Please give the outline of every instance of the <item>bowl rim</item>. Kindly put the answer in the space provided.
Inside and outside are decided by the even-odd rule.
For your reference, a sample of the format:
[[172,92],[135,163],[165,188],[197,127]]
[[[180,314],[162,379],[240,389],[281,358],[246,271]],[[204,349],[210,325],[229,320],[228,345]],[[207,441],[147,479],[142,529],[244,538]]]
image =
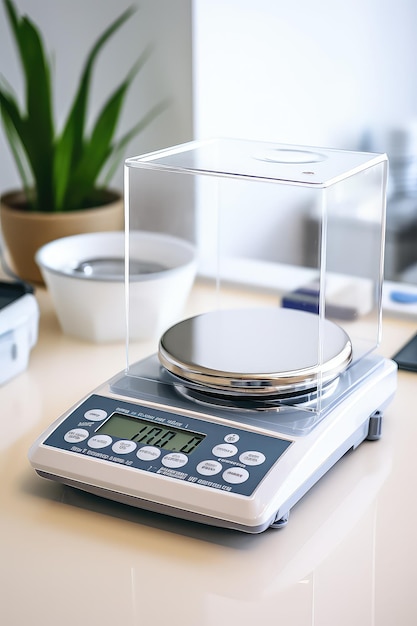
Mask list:
[[[57,267],[45,261],[45,255],[53,248],[58,247],[60,243],[91,238],[96,239],[125,238],[125,231],[105,231],[101,232],[83,233],[59,238],[45,244],[35,252],[35,260],[42,272],[46,272],[63,277],[76,280],[95,282],[118,283],[125,282],[125,273],[118,275],[91,275],[75,272],[75,263],[73,268],[69,266]],[[165,241],[176,245],[189,252],[189,259],[173,267],[169,267],[162,270],[145,274],[130,275],[130,282],[142,282],[154,280],[159,280],[183,271],[187,268],[196,264],[196,246],[187,240],[170,234],[139,230],[129,232],[137,239]],[[91,255],[88,257],[76,259],[77,264],[91,260]],[[116,254],[111,254],[112,259],[118,258]],[[131,259],[144,260],[132,256]],[[124,260],[124,254],[120,258]]]

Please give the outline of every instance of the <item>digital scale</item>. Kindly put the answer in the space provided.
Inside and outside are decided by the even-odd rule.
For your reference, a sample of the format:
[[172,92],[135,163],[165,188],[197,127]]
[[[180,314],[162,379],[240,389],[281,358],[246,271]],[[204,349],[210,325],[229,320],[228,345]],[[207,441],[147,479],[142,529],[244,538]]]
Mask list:
[[[312,268],[318,287],[315,310],[309,296],[307,308],[299,297],[286,306],[284,297],[271,305],[230,307],[225,303],[175,323],[161,335],[157,354],[128,366],[62,416],[42,434],[29,450],[29,460],[39,475],[88,492],[140,508],[206,524],[252,533],[285,526],[291,508],[345,454],[365,440],[380,438],[382,414],[396,390],[396,363],[375,354],[380,332],[380,322],[386,171],[386,156],[276,146],[231,140],[216,142],[197,142],[128,160],[126,189],[127,245],[137,209],[134,191],[152,185],[154,189],[164,189],[161,215],[167,214],[163,199],[175,197],[166,191],[185,174],[192,174],[194,183],[192,198],[196,210],[203,210],[206,198],[214,196],[206,186],[213,181],[220,210],[239,196],[240,205],[255,192],[258,203],[279,203],[281,191],[288,205],[288,185],[301,192],[290,214],[302,217],[310,210],[317,212],[317,193],[322,213],[321,237],[317,244],[317,266]],[[356,219],[369,236],[360,274],[349,272],[349,255],[342,261],[343,246],[332,246],[332,237],[340,233],[339,216],[345,217],[346,203],[363,199],[365,210]],[[331,274],[332,280],[349,275],[349,310],[356,311],[354,319],[331,319],[326,316],[326,280]],[[305,277],[302,257],[296,266],[286,251],[278,261],[293,278],[292,289],[299,294]],[[346,294],[332,290],[331,312],[345,311]],[[141,315],[128,302],[128,315]],[[215,294],[218,303],[219,280],[215,279]]]

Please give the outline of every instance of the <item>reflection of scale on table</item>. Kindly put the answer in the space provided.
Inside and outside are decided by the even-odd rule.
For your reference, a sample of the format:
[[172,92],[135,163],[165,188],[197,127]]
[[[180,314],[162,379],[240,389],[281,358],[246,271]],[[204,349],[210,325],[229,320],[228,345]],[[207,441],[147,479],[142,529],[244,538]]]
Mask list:
[[[139,201],[149,189],[163,191],[151,210],[165,215],[178,190],[187,187],[194,211],[202,217],[214,199],[220,236],[215,246],[219,280],[222,275],[222,258],[227,255],[227,237],[236,218],[247,220],[249,233],[259,219],[268,214],[278,218],[276,249],[277,263],[294,268],[294,233],[299,233],[312,211],[321,218],[314,265],[317,286],[314,291],[294,282],[292,296],[284,300],[290,308],[278,306],[231,309],[220,306],[180,322],[162,333],[158,354],[132,364],[61,417],[33,445],[28,456],[38,474],[114,500],[178,517],[254,533],[285,524],[291,507],[348,451],[367,439],[379,438],[382,412],[396,390],[396,365],[374,354],[380,331],[381,271],[383,256],[386,168],[386,156],[228,140],[194,143],[126,161],[126,223],[135,226]],[[350,206],[355,227],[340,239],[340,224]],[[340,277],[344,289],[327,291],[327,285]],[[298,265],[302,266],[303,242],[299,236]],[[221,304],[221,290],[217,280],[216,302]],[[360,228],[362,246],[354,239]],[[363,255],[358,275],[356,257]],[[351,258],[355,256],[355,270],[350,272]],[[337,320],[326,318],[326,313],[339,316]],[[129,315],[140,315],[140,311],[129,310]]]

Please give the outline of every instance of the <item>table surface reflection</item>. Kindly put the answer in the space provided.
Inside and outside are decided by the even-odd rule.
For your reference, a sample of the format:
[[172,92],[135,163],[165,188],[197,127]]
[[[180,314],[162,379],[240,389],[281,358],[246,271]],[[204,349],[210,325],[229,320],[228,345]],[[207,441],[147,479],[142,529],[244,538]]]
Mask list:
[[[29,464],[26,451],[39,433],[70,406],[125,366],[124,344],[90,344],[62,335],[48,293],[40,287],[36,293],[41,311],[39,340],[32,353],[28,370],[1,388],[0,489],[0,622],[5,626],[37,625],[56,626],[91,623],[104,625],[179,624],[186,626],[277,624],[282,620],[288,626],[414,626],[417,622],[417,600],[413,575],[417,554],[415,531],[417,527],[417,375],[400,371],[396,397],[385,413],[382,440],[366,443],[344,457],[292,510],[288,527],[252,536],[177,520],[110,502],[37,477]],[[386,318],[380,353],[389,357],[417,330],[412,321]],[[133,345],[129,359],[135,360],[154,352],[157,345],[151,342]],[[205,296],[198,286],[192,294],[190,309]],[[246,295],[232,291],[229,296],[239,304]]]

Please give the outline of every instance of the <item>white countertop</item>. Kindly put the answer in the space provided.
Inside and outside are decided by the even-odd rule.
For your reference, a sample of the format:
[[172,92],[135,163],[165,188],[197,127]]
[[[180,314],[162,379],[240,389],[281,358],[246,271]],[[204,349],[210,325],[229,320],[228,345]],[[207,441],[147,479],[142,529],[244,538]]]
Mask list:
[[[134,626],[143,624],[197,626],[284,624],[290,626],[414,626],[417,622],[417,599],[414,568],[417,560],[417,374],[399,372],[397,394],[385,414],[381,441],[365,443],[342,459],[292,510],[288,527],[253,536],[199,525],[137,510],[101,499],[40,478],[29,465],[26,452],[41,431],[69,407],[125,366],[124,344],[96,345],[62,335],[48,293],[40,287],[36,294],[41,310],[39,341],[32,352],[28,370],[0,388],[1,407],[0,470],[0,623],[5,626],[61,626],[92,624]],[[416,321],[385,319],[381,354],[391,356],[416,330]],[[135,344],[130,357],[133,361],[154,352],[156,344]],[[203,294],[195,289],[191,309]],[[240,302],[238,292],[230,296]]]

